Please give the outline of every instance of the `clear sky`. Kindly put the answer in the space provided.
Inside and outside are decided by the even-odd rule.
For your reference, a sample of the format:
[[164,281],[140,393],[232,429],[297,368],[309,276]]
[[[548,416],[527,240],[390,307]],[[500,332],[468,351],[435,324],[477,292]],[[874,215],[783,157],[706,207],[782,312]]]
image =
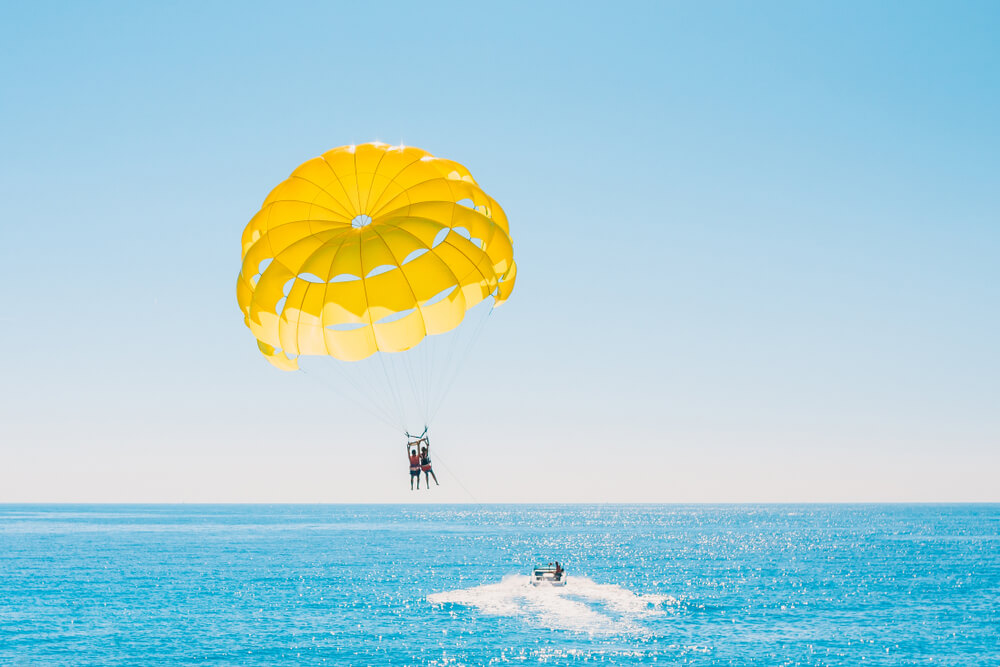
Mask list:
[[270,189],[303,161],[339,145],[375,140],[418,146],[463,163],[508,212],[520,271],[513,298],[496,312],[433,428],[442,484],[420,501],[1000,501],[1000,5],[994,2],[464,3],[31,3],[0,7],[0,181],[4,204],[0,220],[0,501],[411,501],[400,437],[300,375],[281,373],[262,359],[235,303],[241,231]]

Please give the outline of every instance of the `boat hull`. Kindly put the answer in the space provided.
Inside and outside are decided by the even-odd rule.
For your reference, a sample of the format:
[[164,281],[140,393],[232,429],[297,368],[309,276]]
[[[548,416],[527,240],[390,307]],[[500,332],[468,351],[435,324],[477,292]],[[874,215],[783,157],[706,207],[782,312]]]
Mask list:
[[561,578],[560,580],[548,579],[537,579],[532,577],[530,580],[531,585],[535,587],[562,587],[566,585],[567,581],[566,577]]

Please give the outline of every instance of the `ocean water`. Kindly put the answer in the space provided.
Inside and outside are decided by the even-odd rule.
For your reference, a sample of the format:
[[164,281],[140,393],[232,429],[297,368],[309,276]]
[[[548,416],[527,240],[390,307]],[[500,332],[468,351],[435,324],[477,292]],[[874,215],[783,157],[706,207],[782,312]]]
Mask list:
[[[1000,665],[1000,505],[799,505],[727,506],[626,505],[243,506],[0,505],[0,664],[27,665],[209,664],[454,665],[682,664],[687,665],[850,665],[871,664]],[[531,588],[525,575],[535,561],[563,561],[569,580],[565,588]]]

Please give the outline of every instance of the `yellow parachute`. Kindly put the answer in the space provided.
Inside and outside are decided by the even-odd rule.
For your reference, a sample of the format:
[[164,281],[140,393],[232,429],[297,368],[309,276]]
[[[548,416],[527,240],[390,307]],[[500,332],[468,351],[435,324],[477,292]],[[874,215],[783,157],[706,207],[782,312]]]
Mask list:
[[516,269],[506,216],[500,206],[481,189],[465,167],[417,148],[376,143],[338,147],[300,165],[270,193],[242,234],[242,265],[237,284],[237,301],[262,353],[279,369],[296,370],[299,355],[328,355],[347,362],[360,361],[378,352],[397,353],[416,347],[425,337],[455,330],[473,307],[491,297],[497,306],[509,297],[515,282]]

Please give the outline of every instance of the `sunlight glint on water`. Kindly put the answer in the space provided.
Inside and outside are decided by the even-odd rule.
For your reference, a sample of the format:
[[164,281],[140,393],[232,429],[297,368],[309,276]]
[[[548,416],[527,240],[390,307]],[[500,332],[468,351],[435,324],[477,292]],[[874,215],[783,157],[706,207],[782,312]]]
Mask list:
[[[55,506],[0,506],[0,664],[80,664],[213,662],[263,665],[280,663],[481,665],[488,664],[810,664],[1000,664],[1000,507],[993,505],[927,506]],[[526,576],[533,563],[559,558],[570,577],[565,588],[532,589]]]

